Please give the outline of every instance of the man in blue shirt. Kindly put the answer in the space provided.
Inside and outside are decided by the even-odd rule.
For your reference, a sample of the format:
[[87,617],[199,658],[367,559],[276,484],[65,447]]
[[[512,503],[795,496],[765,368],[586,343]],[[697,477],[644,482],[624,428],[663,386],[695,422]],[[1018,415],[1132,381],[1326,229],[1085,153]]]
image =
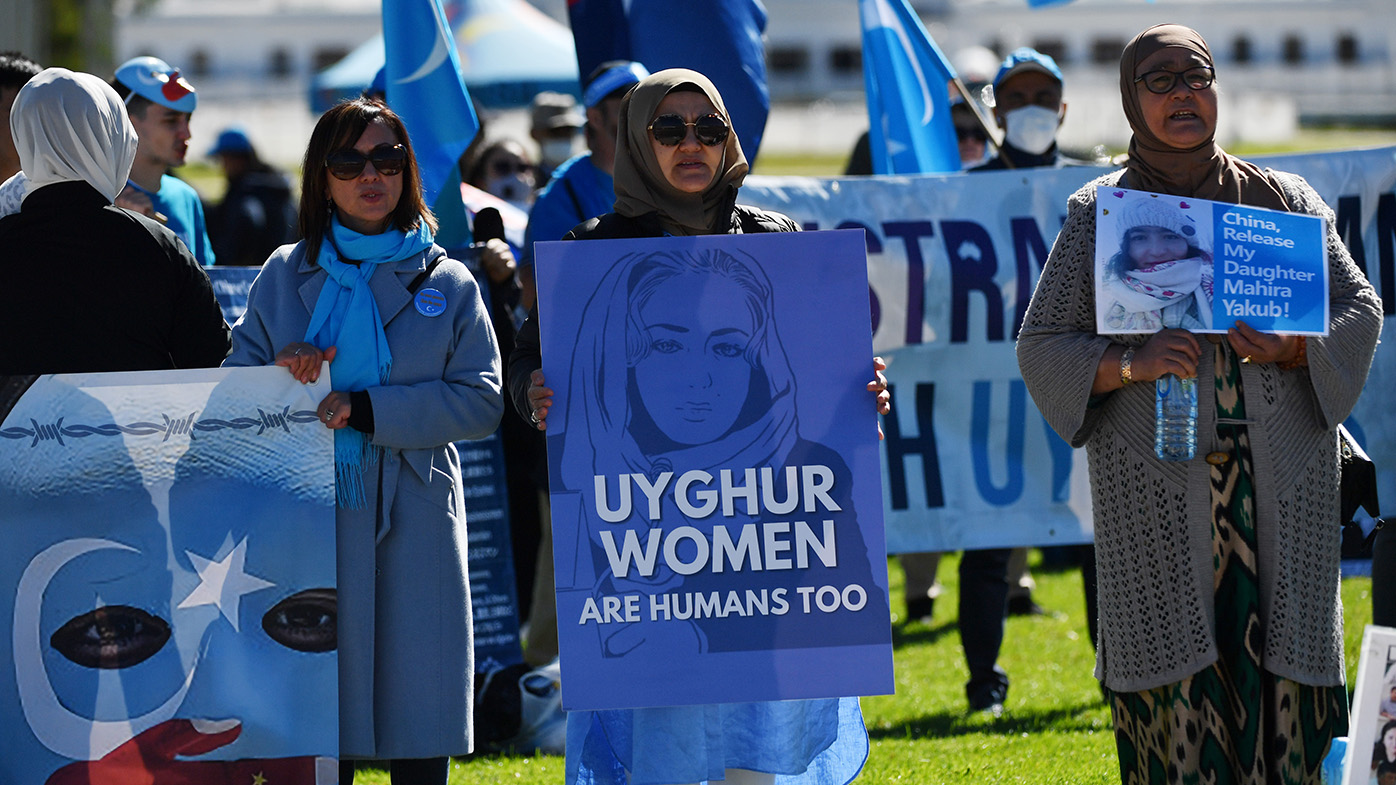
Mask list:
[[522,288],[521,307],[530,309],[537,295],[533,264],[533,242],[560,240],[567,232],[590,218],[611,212],[615,201],[613,171],[621,100],[629,88],[650,74],[643,65],[629,61],[609,61],[598,66],[589,77],[583,91],[586,120],[583,130],[589,150],[566,161],[555,169],[551,179],[538,196],[531,210],[519,267],[519,276]]
[[194,89],[177,70],[156,57],[142,56],[129,60],[118,68],[111,84],[126,103],[130,120],[140,139],[126,189],[116,199],[116,205],[142,212],[161,221],[181,239],[202,265],[212,266],[215,260],[207,232],[201,200],[193,187],[165,172],[185,163],[190,136],[189,121],[198,100]]

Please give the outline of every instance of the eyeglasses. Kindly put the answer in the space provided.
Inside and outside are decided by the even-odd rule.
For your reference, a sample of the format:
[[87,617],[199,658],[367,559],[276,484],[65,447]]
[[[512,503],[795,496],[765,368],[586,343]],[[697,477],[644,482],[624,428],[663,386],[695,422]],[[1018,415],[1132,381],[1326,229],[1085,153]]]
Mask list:
[[341,180],[351,180],[361,175],[367,163],[371,161],[377,173],[385,177],[399,175],[406,166],[407,154],[405,147],[400,144],[382,144],[374,147],[367,155],[351,147],[330,153],[325,160],[325,166],[334,177]]
[[1174,89],[1179,76],[1190,90],[1198,91],[1203,90],[1210,86],[1214,80],[1214,73],[1212,68],[1207,66],[1197,66],[1181,72],[1176,72],[1162,69],[1148,72],[1134,79],[1135,83],[1143,83],[1147,90],[1156,94],[1167,94]]
[[728,137],[730,130],[725,120],[717,114],[708,114],[700,117],[693,122],[686,122],[677,114],[666,114],[655,118],[648,128],[655,140],[664,146],[677,146],[687,137],[689,127],[693,129],[696,139],[702,144],[709,147],[722,145]]

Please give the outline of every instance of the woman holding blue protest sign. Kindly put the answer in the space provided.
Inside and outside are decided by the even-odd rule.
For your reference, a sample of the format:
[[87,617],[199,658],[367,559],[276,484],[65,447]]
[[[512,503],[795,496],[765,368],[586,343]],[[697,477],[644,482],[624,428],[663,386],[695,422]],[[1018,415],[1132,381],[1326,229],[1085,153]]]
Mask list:
[[[1330,739],[1347,734],[1347,718],[1339,588],[1337,427],[1352,409],[1366,379],[1382,322],[1381,303],[1334,229],[1331,211],[1301,177],[1256,166],[1226,153],[1215,142],[1217,95],[1212,56],[1200,34],[1179,25],[1159,25],[1143,31],[1124,49],[1119,77],[1124,108],[1134,133],[1127,167],[1088,184],[1071,197],[1067,219],[1044,268],[1019,337],[1018,356],[1024,379],[1045,418],[1064,439],[1088,450],[1099,574],[1100,637],[1097,672],[1109,694],[1123,782],[1180,782],[1223,771],[1232,782],[1317,782]],[[1238,321],[1210,342],[1177,327],[1141,335],[1099,334],[1096,327],[1096,198],[1101,185],[1327,217],[1328,334],[1306,338],[1261,333]],[[1163,462],[1154,453],[1155,393],[1151,382],[1166,373],[1198,377],[1197,458]]]
[[[780,465],[804,444],[796,432],[789,369],[769,317],[769,284],[759,270],[735,258],[674,256],[623,260],[601,286],[606,308],[587,314],[580,340],[617,346],[629,362],[604,372],[620,384],[589,385],[565,414],[568,423],[579,422],[578,438],[566,443],[564,473],[593,475],[598,459],[648,465],[694,455],[699,462],[761,454],[764,459],[744,465]],[[734,783],[848,783],[861,769],[869,748],[856,698],[576,712],[568,713],[567,783],[634,785],[722,780]],[[790,218],[734,203],[748,166],[719,93],[705,76],[682,68],[655,73],[637,84],[623,100],[615,170],[616,210],[573,229],[567,239],[629,238],[798,231]],[[524,324],[510,360],[510,388],[519,414],[545,429],[553,392],[543,384],[536,313]],[[657,318],[644,304],[653,293],[665,288],[679,304],[699,279],[718,305],[702,296]],[[714,383],[702,401],[682,392],[672,375],[702,373]],[[680,368],[672,361],[695,333],[703,333],[702,360]],[[667,324],[664,334],[634,345],[625,324]],[[886,385],[878,360],[872,389],[886,412]],[[642,393],[633,382],[639,376],[651,382]],[[740,642],[708,641],[709,645],[740,647]],[[617,418],[606,427],[601,407]]]
[[465,265],[452,260],[433,241],[435,221],[423,199],[419,172],[403,121],[380,101],[359,99],[341,103],[322,116],[312,134],[303,165],[300,242],[274,252],[251,287],[246,314],[235,324],[229,365],[281,365],[305,383],[317,383],[323,362],[329,362],[333,388],[319,403],[316,414],[335,434],[341,781],[352,782],[354,759],[391,760],[393,782],[446,783],[448,757],[471,751],[472,643],[464,503],[459,459],[452,442],[485,437],[496,428],[501,413],[499,351],[479,289]]

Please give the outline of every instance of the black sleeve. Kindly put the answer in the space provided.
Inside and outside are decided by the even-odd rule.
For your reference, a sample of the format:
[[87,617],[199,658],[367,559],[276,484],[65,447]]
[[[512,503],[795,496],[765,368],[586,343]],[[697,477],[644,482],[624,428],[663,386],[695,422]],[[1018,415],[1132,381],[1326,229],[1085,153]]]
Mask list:
[[532,372],[541,368],[542,363],[537,308],[535,303],[515,337],[514,347],[509,356],[505,376],[506,384],[516,412],[523,418],[531,423],[531,406],[527,396]]
[[220,366],[231,350],[231,330],[224,319],[207,274],[184,245],[170,236],[171,243],[167,247],[177,278],[177,293],[173,305],[173,318],[169,339],[171,358],[175,368],[211,368]]
[[373,434],[375,427],[371,397],[366,390],[349,392],[351,410],[348,425],[358,431],[368,434]]

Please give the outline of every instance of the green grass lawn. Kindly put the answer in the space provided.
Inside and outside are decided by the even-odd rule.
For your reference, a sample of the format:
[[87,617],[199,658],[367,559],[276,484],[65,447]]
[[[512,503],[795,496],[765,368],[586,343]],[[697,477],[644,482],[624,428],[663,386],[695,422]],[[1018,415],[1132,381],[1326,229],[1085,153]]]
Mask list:
[[[1087,785],[1118,782],[1116,756],[1109,715],[1092,674],[1093,656],[1088,637],[1079,571],[1033,570],[1038,586],[1034,597],[1054,615],[1009,619],[1000,663],[1013,680],[1003,718],[968,716],[962,686],[967,677],[955,621],[958,556],[944,558],[939,573],[947,591],[937,602],[930,626],[893,617],[896,695],[863,698],[862,705],[871,741],[870,756],[858,783],[964,784],[1015,783]],[[518,783],[522,785],[557,785],[563,781],[563,759],[549,756],[524,757],[488,755],[453,761],[450,783]],[[1354,578],[1343,581],[1349,682],[1353,679],[1363,628],[1371,616],[1370,579]],[[891,562],[892,608],[899,614],[903,606],[901,569]],[[388,785],[387,774],[369,770],[358,774],[355,782]]]

